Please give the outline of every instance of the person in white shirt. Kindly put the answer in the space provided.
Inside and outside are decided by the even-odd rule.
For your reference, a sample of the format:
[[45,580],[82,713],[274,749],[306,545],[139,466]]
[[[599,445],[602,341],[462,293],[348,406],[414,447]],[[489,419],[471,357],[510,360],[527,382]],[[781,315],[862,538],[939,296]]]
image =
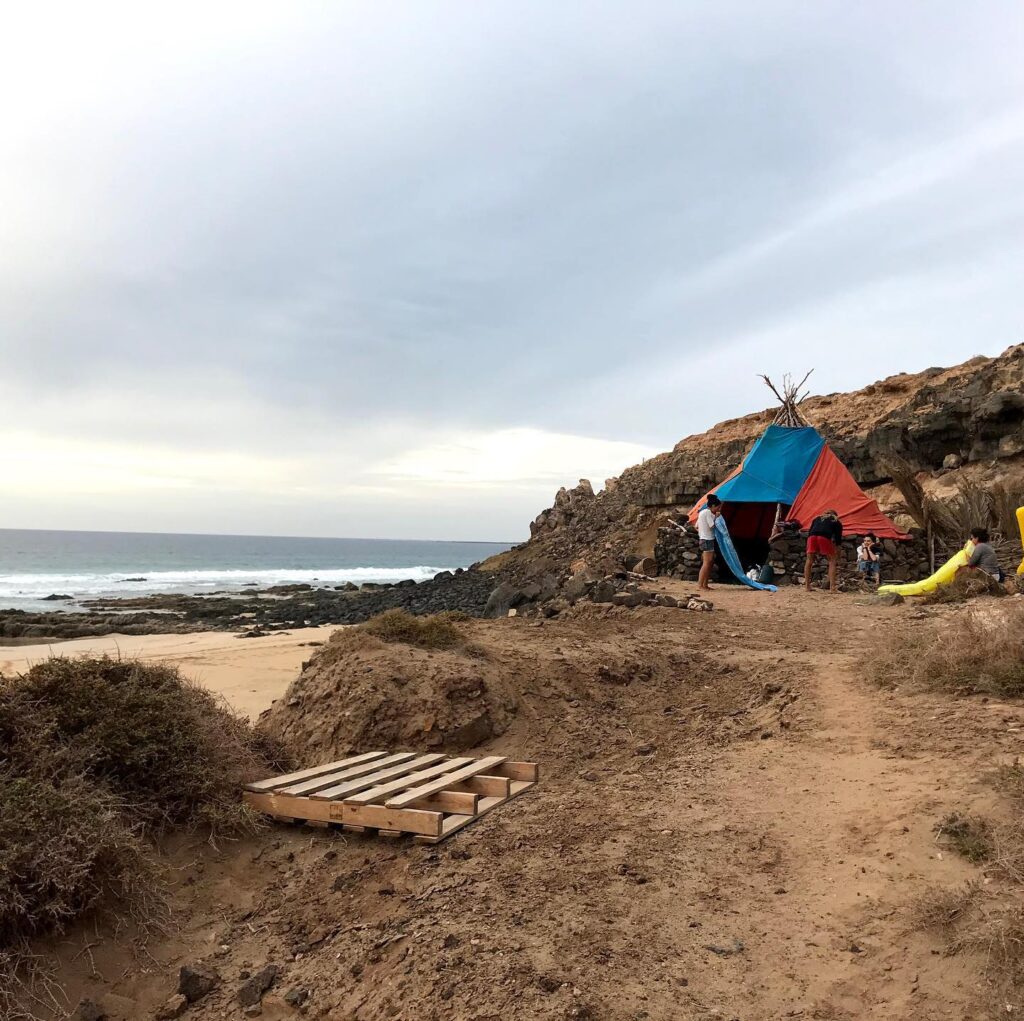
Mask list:
[[722,502],[716,495],[712,494],[707,497],[706,507],[700,511],[697,517],[697,525],[699,544],[702,560],[698,581],[698,589],[709,590],[710,586],[709,582],[715,558],[716,545],[715,538],[715,523],[717,518],[722,512]]

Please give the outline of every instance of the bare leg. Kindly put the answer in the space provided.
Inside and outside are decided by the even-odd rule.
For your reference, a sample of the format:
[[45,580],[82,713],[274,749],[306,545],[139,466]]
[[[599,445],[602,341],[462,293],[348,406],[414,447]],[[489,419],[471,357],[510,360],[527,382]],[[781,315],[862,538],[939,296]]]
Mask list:
[[813,554],[808,553],[805,560],[804,577],[804,584],[807,591],[811,591],[811,577],[813,562]]
[[698,585],[698,589],[710,590],[709,582],[715,555],[714,552],[702,551],[702,562],[699,574]]
[[830,592],[835,593],[837,589],[837,582],[836,578],[837,570],[837,556],[834,554],[827,558],[828,562],[828,572]]

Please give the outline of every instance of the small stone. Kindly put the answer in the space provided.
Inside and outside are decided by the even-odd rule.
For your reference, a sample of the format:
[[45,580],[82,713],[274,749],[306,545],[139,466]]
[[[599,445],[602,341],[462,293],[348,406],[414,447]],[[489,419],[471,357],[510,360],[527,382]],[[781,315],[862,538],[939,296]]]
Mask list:
[[213,990],[221,981],[220,975],[213,969],[199,964],[184,965],[180,968],[179,977],[178,992],[186,997],[189,1004],[194,1003]]
[[247,1007],[243,1010],[243,1015],[247,1017],[258,1017],[262,1015],[262,1006],[259,1004],[254,1004]]
[[284,994],[284,1002],[290,1006],[297,1008],[301,1007],[309,998],[310,994],[310,989],[303,987],[294,987]]
[[85,998],[80,1001],[74,1016],[75,1021],[104,1021],[107,1017],[106,1011],[98,1004],[91,999]]
[[593,771],[586,771],[580,776],[584,781],[591,782],[598,782],[599,778],[597,774]]
[[170,997],[157,1011],[155,1015],[155,1021],[171,1021],[180,1017],[186,1010],[188,1006],[188,1001],[184,995],[178,993]]
[[654,754],[656,747],[653,743],[648,742],[637,746],[634,753],[639,756],[648,756]]
[[247,980],[240,988],[237,995],[238,1001],[243,1007],[259,1004],[264,993],[271,988],[279,973],[279,968],[271,963]]

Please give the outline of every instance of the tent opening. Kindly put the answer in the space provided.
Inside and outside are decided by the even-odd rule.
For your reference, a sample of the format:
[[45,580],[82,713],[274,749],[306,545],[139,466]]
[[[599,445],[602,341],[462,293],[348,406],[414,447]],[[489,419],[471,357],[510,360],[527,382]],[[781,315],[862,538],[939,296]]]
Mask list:
[[[745,572],[756,566],[762,566],[767,562],[769,553],[769,541],[777,516],[785,518],[788,506],[772,502],[736,502],[726,501],[723,514],[735,548]],[[730,573],[718,553],[716,559],[719,563],[719,580],[730,580]]]

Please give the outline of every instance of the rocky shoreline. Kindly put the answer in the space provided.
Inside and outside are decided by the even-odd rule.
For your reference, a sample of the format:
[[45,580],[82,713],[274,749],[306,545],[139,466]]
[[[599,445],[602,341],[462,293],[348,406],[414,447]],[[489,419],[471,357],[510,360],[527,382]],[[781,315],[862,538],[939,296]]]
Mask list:
[[399,608],[417,614],[457,611],[481,617],[498,579],[488,572],[460,569],[454,572],[443,571],[429,581],[330,587],[296,585],[203,596],[157,594],[151,596],[89,600],[81,604],[84,611],[40,612],[0,609],[0,644],[63,640],[115,633],[135,635],[220,630],[258,632],[303,627],[360,623],[385,610]]

